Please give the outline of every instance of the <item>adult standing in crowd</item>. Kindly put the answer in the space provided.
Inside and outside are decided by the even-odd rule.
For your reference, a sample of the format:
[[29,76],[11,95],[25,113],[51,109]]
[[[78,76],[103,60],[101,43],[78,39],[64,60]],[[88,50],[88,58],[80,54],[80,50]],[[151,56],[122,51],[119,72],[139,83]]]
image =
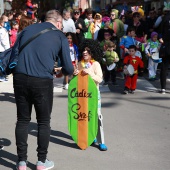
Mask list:
[[157,19],[156,12],[154,10],[150,10],[149,13],[149,15],[147,19],[146,18],[147,30],[148,30],[147,35],[147,39],[152,38],[150,36],[151,34],[154,30],[154,25]]
[[62,17],[57,10],[51,10],[46,13],[46,22],[38,24],[34,24],[27,27],[22,31],[18,40],[15,44],[12,52],[16,52],[17,46],[21,47],[24,43],[34,35],[45,29],[50,28],[57,28],[57,31],[50,31],[43,34],[38,37],[28,44],[22,51],[19,55],[19,59],[18,63],[13,72],[14,77],[13,80],[17,111],[17,120],[15,132],[18,158],[18,161],[16,165],[17,170],[26,170],[27,162],[27,149],[28,127],[31,117],[32,105],[34,105],[38,125],[37,144],[38,144],[37,151],[38,160],[36,164],[36,169],[41,170],[50,169],[54,167],[54,162],[48,160],[47,157],[50,135],[50,123],[53,101],[53,76],[54,64],[58,57],[61,59],[62,72],[64,75],[73,74],[73,68],[72,63],[70,57],[68,41],[64,34],[60,31],[62,28]]
[[74,22],[70,15],[70,11],[65,9],[63,11],[63,31],[66,35],[67,32],[76,33],[76,30]]
[[76,30],[76,34],[79,45],[85,38],[84,37],[84,33],[88,31],[88,29],[85,24],[84,20],[81,18],[80,17],[80,10],[78,9],[74,9],[73,12],[73,19],[75,24]]
[[160,54],[163,59],[162,58],[161,68],[160,77],[161,89],[161,93],[164,94],[165,94],[166,90],[166,81],[167,73],[170,61],[170,3],[169,1],[169,5],[165,6],[163,10],[165,15],[162,20],[161,25],[161,29],[160,33],[162,36],[162,46],[160,52]]
[[122,36],[123,38],[124,32],[124,25],[122,21],[120,20],[118,15],[119,11],[115,9],[112,9],[110,15],[111,21],[111,25],[110,25],[114,32],[115,36],[116,38],[117,36],[117,42],[118,40],[117,44],[119,44],[119,41]]
[[116,9],[112,9],[110,13],[111,23],[111,25],[110,25],[114,32],[113,37],[114,35],[114,39],[116,39],[116,51],[118,54],[119,57],[120,55],[120,50],[119,48],[120,38],[123,37],[124,33],[124,25],[122,21],[120,20],[118,14],[119,16],[119,11]]

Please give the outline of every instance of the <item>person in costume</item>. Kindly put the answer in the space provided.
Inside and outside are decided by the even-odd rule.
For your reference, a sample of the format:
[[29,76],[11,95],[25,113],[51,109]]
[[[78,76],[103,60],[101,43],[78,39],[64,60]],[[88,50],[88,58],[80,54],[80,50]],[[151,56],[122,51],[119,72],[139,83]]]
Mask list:
[[111,27],[113,29],[115,37],[117,37],[117,40],[119,44],[119,40],[122,36],[123,38],[124,32],[124,26],[123,22],[119,19],[118,15],[119,11],[116,9],[112,9],[110,14],[111,20],[110,28]]
[[98,13],[96,13],[94,17],[94,26],[93,24],[94,27],[92,33],[94,34],[92,35],[94,40],[96,40],[98,36],[98,33],[101,27],[102,20],[102,16]]
[[74,75],[77,75],[80,71],[82,75],[85,75],[89,74],[96,84],[98,89],[98,113],[95,114],[98,114],[98,130],[97,139],[93,140],[96,145],[97,143],[99,144],[99,148],[101,151],[105,151],[107,150],[107,146],[105,144],[104,138],[103,121],[103,117],[101,113],[101,98],[99,88],[99,83],[101,83],[103,79],[103,75],[101,67],[99,63],[100,60],[101,62],[102,56],[102,52],[96,41],[88,39],[87,39],[81,44],[79,49],[82,54],[81,60],[78,64],[78,69],[74,71]]
[[112,35],[111,34],[110,30],[105,30],[104,35],[104,40],[100,42],[100,46],[103,51],[103,53],[107,50],[107,46],[109,42],[111,42]]
[[146,49],[145,47],[145,52],[148,57],[149,57],[148,60],[148,66],[149,80],[152,81],[156,80],[157,78],[156,79],[156,74],[158,63],[154,62],[152,58],[151,58],[153,53],[159,53],[160,48],[160,44],[158,40],[158,34],[157,32],[153,32],[151,33],[151,37],[152,38],[148,39]]
[[[68,40],[70,51],[70,55],[71,59],[74,69],[78,68],[77,67],[78,61],[78,53],[79,55],[78,50],[78,48],[76,44],[75,43],[75,37],[74,37],[75,35],[73,33],[69,32],[65,34],[67,35],[66,36]],[[64,80],[65,84],[64,89],[68,90],[66,89],[68,89],[69,77],[68,75],[64,77]]]
[[132,76],[128,75],[126,75],[125,80],[125,85],[124,92],[122,93],[127,94],[129,93],[129,92],[133,94],[134,94],[136,88],[138,75],[138,67],[142,68],[141,69],[141,72],[143,72],[143,63],[141,59],[139,57],[135,56],[136,51],[136,47],[135,45],[131,45],[130,47],[129,45],[129,55],[125,57],[123,62],[124,66],[124,69],[127,69],[127,67],[130,63],[134,68],[134,74]]
[[143,43],[147,42],[147,29],[146,22],[141,20],[141,18],[144,14],[142,9],[137,6],[131,8],[132,12],[132,18],[133,18],[132,22],[131,22],[127,25],[135,27],[136,36],[135,39],[140,42]]
[[85,24],[88,29],[88,30],[84,35],[86,39],[93,39],[94,27],[94,20],[92,16],[93,12],[91,8],[88,8],[86,12],[86,19],[84,20]]
[[97,39],[100,43],[101,42],[104,40],[104,35],[105,31],[109,30],[109,31],[112,37],[114,34],[113,28],[112,30],[110,26],[110,21],[111,21],[110,17],[106,16],[102,18],[102,23],[101,28],[98,33]]
[[32,0],[27,0],[26,4],[27,8],[27,14],[29,17],[30,15],[33,20],[35,17],[35,13],[38,7],[38,4],[34,4],[33,5]]
[[[128,49],[130,45],[136,45],[137,49],[138,48],[140,47],[136,44],[141,43],[139,42],[135,39],[136,32],[135,34],[135,28],[133,27],[128,27],[127,31],[127,35],[122,37],[120,43],[121,52],[121,56],[122,60],[127,54],[128,56],[129,51]],[[139,57],[141,58],[141,54]],[[138,54],[139,52],[137,50]],[[136,54],[138,56],[137,52]]]
[[111,42],[109,42],[108,45],[108,47],[105,53],[103,59],[104,57],[105,63],[104,61],[105,65],[104,70],[105,75],[104,73],[104,79],[105,83],[102,85],[108,85],[108,83],[111,77],[111,81],[112,85],[117,85],[116,80],[116,72],[115,67],[116,69],[115,65],[113,68],[109,68],[109,66],[114,65],[115,62],[116,64],[119,60],[119,58],[117,54],[114,50],[116,49],[116,47],[115,43]]

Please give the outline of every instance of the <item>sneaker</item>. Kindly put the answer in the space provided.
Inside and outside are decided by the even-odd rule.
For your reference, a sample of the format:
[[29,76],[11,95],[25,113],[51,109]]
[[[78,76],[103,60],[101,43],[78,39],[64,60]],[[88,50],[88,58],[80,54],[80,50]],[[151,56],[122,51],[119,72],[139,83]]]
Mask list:
[[0,150],[3,150],[4,148],[4,146],[2,145],[0,145]]
[[133,94],[135,93],[135,90],[130,90],[130,93]]
[[0,82],[5,82],[6,81],[5,77],[0,77]]
[[97,145],[97,139],[94,139],[93,144],[96,145]]
[[130,92],[128,90],[124,90],[123,93],[124,94],[128,94]]
[[19,170],[26,170],[27,166],[25,161],[21,161],[16,164],[16,169]]
[[107,151],[107,146],[104,144],[99,144],[99,147],[100,151]]
[[64,89],[68,90],[68,84],[69,86],[68,82],[66,85],[65,83]]
[[161,94],[165,94],[166,93],[165,89],[162,89],[161,92]]
[[39,160],[36,164],[36,170],[48,170],[53,168],[54,166],[54,162],[52,161],[50,161],[46,159],[45,163],[44,163],[40,161]]

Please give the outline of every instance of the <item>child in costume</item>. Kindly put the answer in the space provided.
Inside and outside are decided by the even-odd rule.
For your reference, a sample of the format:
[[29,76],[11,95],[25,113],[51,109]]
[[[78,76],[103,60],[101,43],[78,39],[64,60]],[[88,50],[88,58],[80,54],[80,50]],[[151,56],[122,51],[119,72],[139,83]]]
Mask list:
[[110,17],[106,16],[102,18],[102,25],[100,31],[99,29],[97,40],[100,42],[104,40],[104,33],[106,30],[110,30],[109,31],[112,36],[114,33],[113,29],[111,29],[110,25],[110,21],[111,21]]
[[98,33],[101,27],[102,20],[102,16],[98,13],[96,13],[94,17],[94,26],[93,31],[94,29],[93,34],[93,39],[96,40],[98,36]]
[[87,39],[93,39],[94,27],[94,21],[92,17],[93,12],[91,8],[88,8],[87,10],[86,17],[87,17],[84,21],[86,26],[88,29],[88,30],[85,34],[84,32],[84,37]]
[[81,60],[78,64],[78,69],[74,71],[74,75],[76,75],[80,72],[83,74],[81,75],[85,75],[89,74],[96,84],[98,89],[98,113],[95,114],[98,114],[98,129],[97,140],[93,140],[96,145],[97,143],[99,144],[99,148],[101,151],[105,151],[107,150],[107,146],[105,144],[104,138],[103,121],[103,117],[101,113],[101,98],[99,88],[99,83],[103,82],[102,81],[102,78],[103,76],[101,67],[98,61],[102,58],[102,52],[96,41],[88,39],[87,39],[81,44],[80,45],[80,51],[82,52],[82,56]]
[[[106,51],[105,52],[104,57],[105,61],[104,74],[105,72],[104,77],[104,81],[106,82],[102,85],[108,85],[108,83],[111,77],[112,85],[117,85],[116,80],[116,74],[115,65],[116,65],[115,63],[119,61],[119,58],[117,54],[114,50],[116,49],[116,47],[115,43],[111,42],[109,42],[108,45],[108,47]],[[114,67],[111,67],[112,66]]]
[[[136,40],[135,39],[136,34],[135,33],[135,28],[133,27],[128,27],[127,31],[127,35],[122,37],[120,43],[120,47],[122,51],[121,52],[121,56],[122,60],[127,54],[128,56],[128,49],[130,45],[136,45],[137,48],[139,48],[139,44],[143,45],[141,43]],[[140,51],[136,51],[136,56],[140,57],[141,59],[142,57],[141,53]]]
[[104,35],[104,40],[100,42],[100,46],[104,53],[107,49],[108,43],[111,42],[112,35],[111,34],[110,30],[105,30]]
[[131,77],[131,75],[126,75],[125,79],[125,83],[124,94],[128,94],[129,92],[133,94],[134,94],[136,87],[138,75],[138,67],[142,68],[141,69],[141,72],[143,72],[143,62],[140,57],[135,56],[136,51],[136,47],[135,45],[131,45],[130,47],[129,45],[129,55],[125,57],[123,62],[124,66],[124,69],[127,69],[127,67],[130,63],[133,67],[134,69],[134,73]]
[[[72,63],[75,69],[77,68],[78,60],[78,47],[76,46],[74,41],[75,41],[73,33],[69,32],[65,34],[67,35],[66,36],[68,40],[70,51],[70,55]],[[64,79],[65,84],[64,88],[67,90],[68,88],[69,76],[65,76]]]
[[36,11],[37,10],[34,10],[38,8],[38,4],[34,4],[33,5],[32,0],[27,0],[26,4],[27,8],[27,14],[29,17],[30,15],[33,20],[35,17],[35,15],[34,15]]
[[11,23],[12,28],[10,38],[10,45],[12,48],[17,38],[18,31],[19,27],[19,25],[17,21],[13,20]]
[[160,44],[158,40],[158,33],[156,32],[152,32],[151,34],[151,38],[147,41],[147,45],[145,49],[145,52],[148,57],[149,57],[148,60],[148,67],[149,79],[150,81],[154,81],[156,78],[156,74],[158,63],[154,62],[155,61],[151,58],[153,53],[155,53],[159,54],[160,46]]

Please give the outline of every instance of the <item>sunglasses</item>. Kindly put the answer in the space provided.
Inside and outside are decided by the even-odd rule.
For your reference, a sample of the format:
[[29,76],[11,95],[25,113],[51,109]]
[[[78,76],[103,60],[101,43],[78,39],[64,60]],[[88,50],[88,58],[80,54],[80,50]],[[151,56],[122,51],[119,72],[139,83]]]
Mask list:
[[104,34],[104,36],[110,36],[110,34]]
[[81,13],[79,11],[75,11],[74,13],[75,15],[79,15]]

